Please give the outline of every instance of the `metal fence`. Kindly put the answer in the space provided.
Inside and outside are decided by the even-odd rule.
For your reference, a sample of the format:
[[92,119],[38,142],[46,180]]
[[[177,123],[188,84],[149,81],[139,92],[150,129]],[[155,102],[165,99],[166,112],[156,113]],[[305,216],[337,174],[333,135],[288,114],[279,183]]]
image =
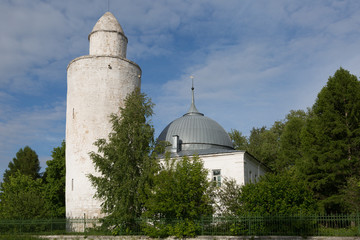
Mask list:
[[[248,236],[263,235],[302,236],[360,236],[360,214],[353,214],[351,215],[325,215],[303,216],[299,215],[295,216],[247,216],[202,218],[193,222],[196,226],[198,235],[217,235]],[[0,220],[0,234],[65,234],[70,232],[73,234],[74,232],[92,234],[112,234],[113,232],[99,228],[102,222],[98,219],[90,219],[81,218],[77,219],[42,219],[20,220]],[[155,220],[149,219],[139,219],[136,224],[137,228],[130,232],[124,233],[119,232],[116,234],[124,234],[145,235],[144,227],[154,224]],[[171,225],[181,222],[181,220],[171,220],[167,219],[163,221]]]
[[231,218],[222,218],[206,219],[201,223],[203,235],[260,235],[264,235],[303,236],[354,236],[360,235],[360,219],[358,214],[354,215],[335,215],[293,216],[243,216]]

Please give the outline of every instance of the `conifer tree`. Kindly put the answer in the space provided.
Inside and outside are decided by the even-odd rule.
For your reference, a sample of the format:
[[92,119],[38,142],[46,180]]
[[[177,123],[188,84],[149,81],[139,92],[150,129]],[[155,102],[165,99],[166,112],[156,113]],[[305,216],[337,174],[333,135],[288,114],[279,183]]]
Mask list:
[[98,148],[98,152],[92,152],[90,156],[99,175],[90,175],[89,177],[93,185],[96,189],[95,197],[102,201],[102,211],[106,216],[104,220],[105,225],[114,226],[118,227],[118,231],[130,231],[136,225],[135,220],[140,217],[143,210],[145,190],[150,182],[152,174],[151,172],[156,166],[156,158],[152,153],[155,145],[154,136],[154,129],[149,120],[153,113],[153,104],[149,98],[137,89],[133,93],[129,94],[125,100],[125,107],[120,109],[120,116],[113,114],[111,115],[112,131],[109,135],[108,140],[104,139],[97,140],[95,144]]
[[22,148],[16,153],[16,157],[10,162],[9,161],[8,168],[10,169],[5,170],[3,180],[3,182],[8,182],[10,176],[15,175],[19,170],[21,174],[29,176],[30,178],[34,180],[41,177],[39,172],[41,168],[38,156],[34,150],[33,150],[28,146],[27,146],[22,149]]
[[320,200],[324,210],[329,213],[342,211],[343,205],[341,194],[339,190],[345,185],[347,178],[353,175],[359,175],[360,139],[360,83],[356,76],[352,75],[346,70],[341,68],[335,72],[334,76],[329,78],[327,84],[320,92],[303,129],[301,136],[302,151],[304,155],[303,159],[297,163],[300,174],[305,178]]

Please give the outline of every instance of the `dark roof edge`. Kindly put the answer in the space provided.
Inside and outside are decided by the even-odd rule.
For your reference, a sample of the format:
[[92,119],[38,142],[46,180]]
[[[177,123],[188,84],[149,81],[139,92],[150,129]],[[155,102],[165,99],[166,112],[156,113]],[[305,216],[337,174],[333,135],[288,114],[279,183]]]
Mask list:
[[242,151],[246,153],[245,154],[249,156],[254,160],[257,162],[269,171],[273,172],[272,171],[272,170],[265,164],[261,162],[254,156],[247,151]]

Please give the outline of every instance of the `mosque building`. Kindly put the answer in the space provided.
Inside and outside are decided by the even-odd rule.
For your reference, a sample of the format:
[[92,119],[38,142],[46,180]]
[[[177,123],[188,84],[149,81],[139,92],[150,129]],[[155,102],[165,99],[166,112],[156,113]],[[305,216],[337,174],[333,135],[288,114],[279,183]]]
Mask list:
[[171,157],[175,157],[199,155],[203,162],[205,168],[209,170],[209,178],[216,183],[220,187],[224,178],[235,179],[237,183],[241,185],[256,180],[268,170],[266,166],[262,164],[254,157],[245,151],[234,150],[232,142],[227,132],[215,121],[205,116],[196,109],[194,96],[194,87],[192,87],[192,101],[188,112],[181,117],[168,124],[158,137],[158,141],[166,141],[172,144],[165,150],[171,152]]
[[[66,218],[94,218],[101,217],[101,202],[94,198],[95,190],[88,178],[89,174],[98,175],[89,155],[92,151],[97,152],[97,147],[93,144],[97,139],[106,138],[111,131],[110,114],[114,113],[119,114],[119,107],[124,107],[124,101],[127,95],[141,86],[141,70],[139,66],[126,58],[127,39],[121,26],[111,12],[107,12],[98,20],[89,36],[89,55],[78,57],[70,62],[67,69],[67,99],[66,122]],[[230,137],[227,133],[218,123],[199,112],[195,106],[194,93],[194,88],[192,88],[192,99],[190,107],[186,114],[170,123],[161,133],[158,139],[172,143],[167,149],[173,157],[198,154],[204,163],[204,167],[209,170],[209,178],[220,186],[224,178],[234,178],[238,184],[245,184],[256,179],[267,171],[267,167],[263,165],[247,152],[234,150]]]

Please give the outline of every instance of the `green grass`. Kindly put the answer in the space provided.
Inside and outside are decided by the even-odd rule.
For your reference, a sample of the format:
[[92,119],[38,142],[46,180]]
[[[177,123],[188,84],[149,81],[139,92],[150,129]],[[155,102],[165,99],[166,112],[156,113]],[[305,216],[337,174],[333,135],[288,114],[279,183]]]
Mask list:
[[358,230],[359,231],[357,227],[343,228],[327,228],[321,227],[320,229],[319,227],[318,235],[321,236],[358,236],[359,234]]
[[41,238],[32,236],[24,235],[0,235],[0,240],[42,240],[40,239],[44,240]]

